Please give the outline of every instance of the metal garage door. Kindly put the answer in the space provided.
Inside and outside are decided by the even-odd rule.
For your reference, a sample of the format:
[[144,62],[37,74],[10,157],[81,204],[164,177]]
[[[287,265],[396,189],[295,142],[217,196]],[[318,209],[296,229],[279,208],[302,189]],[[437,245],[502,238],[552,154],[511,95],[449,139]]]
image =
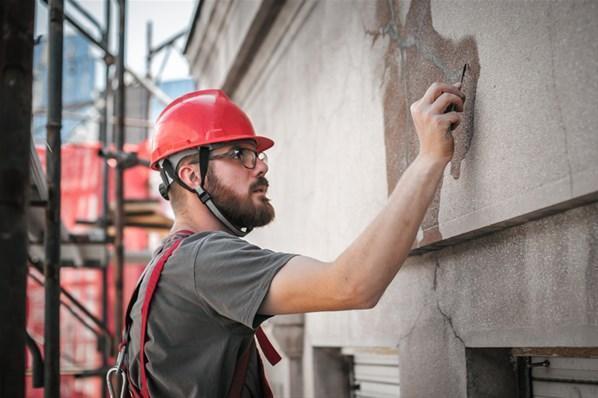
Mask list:
[[532,357],[532,363],[537,364],[543,364],[546,366],[534,366],[532,369],[532,389],[534,398],[594,398],[598,397],[598,358],[549,357]]
[[354,388],[353,393],[353,397],[358,398],[395,398],[400,396],[399,387],[399,364],[398,351],[394,349],[365,350],[361,349],[343,349],[343,354],[352,356],[352,380]]

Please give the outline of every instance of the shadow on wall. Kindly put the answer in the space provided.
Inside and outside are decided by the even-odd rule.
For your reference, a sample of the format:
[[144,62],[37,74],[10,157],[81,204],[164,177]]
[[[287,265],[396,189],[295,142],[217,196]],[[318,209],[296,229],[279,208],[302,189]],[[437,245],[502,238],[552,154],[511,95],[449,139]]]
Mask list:
[[[468,69],[465,75],[463,89],[467,97],[463,122],[453,133],[455,141],[455,151],[450,170],[451,175],[456,179],[459,179],[461,163],[468,151],[473,137],[475,93],[480,71],[479,59],[476,41],[473,37],[468,36],[456,42],[442,37],[433,27],[430,0],[412,0],[403,26],[399,16],[399,0],[378,0],[376,14],[378,29],[365,32],[372,36],[372,44],[381,37],[388,38],[388,45],[385,54],[382,82],[384,89],[383,99],[387,176],[389,193],[393,190],[399,177],[418,154],[418,142],[409,109],[410,105],[422,96],[431,83],[436,81],[455,82],[459,81],[464,64],[468,64]],[[438,228],[438,222],[441,184],[422,224],[423,238],[418,237],[417,246],[423,246],[443,239]]]

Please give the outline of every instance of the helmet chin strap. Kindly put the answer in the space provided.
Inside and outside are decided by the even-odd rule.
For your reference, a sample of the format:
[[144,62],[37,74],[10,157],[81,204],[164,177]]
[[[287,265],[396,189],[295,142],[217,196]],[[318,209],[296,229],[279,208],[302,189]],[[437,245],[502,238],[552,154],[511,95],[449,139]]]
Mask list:
[[197,186],[194,190],[198,197],[201,201],[216,218],[228,229],[236,236],[243,237],[253,230],[251,228],[246,227],[242,228],[239,228],[232,224],[220,211],[214,203],[209,193],[204,190],[201,186]]

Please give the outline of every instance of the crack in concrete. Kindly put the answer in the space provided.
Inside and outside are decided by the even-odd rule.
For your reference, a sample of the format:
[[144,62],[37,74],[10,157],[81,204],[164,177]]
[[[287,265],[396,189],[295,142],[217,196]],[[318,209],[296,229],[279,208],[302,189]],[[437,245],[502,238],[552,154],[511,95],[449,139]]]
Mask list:
[[442,309],[440,305],[440,300],[437,293],[438,281],[438,272],[440,269],[440,265],[439,256],[434,256],[435,263],[433,281],[433,290],[435,294],[436,298],[436,305],[437,309],[444,319],[448,324],[455,337],[460,341],[463,346],[465,346],[463,339],[458,335],[453,324],[452,318],[445,312]]
[[[426,305],[422,305],[413,323],[406,334],[399,336],[399,341],[402,341],[407,338],[412,334],[416,327],[422,314],[426,308]],[[437,286],[437,273],[440,267],[439,259],[438,256],[435,256],[435,264],[432,285],[432,290],[435,294]],[[435,300],[438,306],[438,299]]]
[[[465,343],[463,339],[457,332],[455,327],[453,323],[452,317],[447,314],[442,308],[440,304],[440,300],[437,295],[436,291],[438,282],[437,277],[437,273],[440,268],[440,264],[437,256],[435,259],[435,264],[433,280],[433,294],[435,295],[436,307],[438,311],[441,315],[450,328],[451,331],[455,338],[465,347]],[[401,342],[408,338],[412,335],[416,328],[422,315],[426,308],[426,305],[423,305],[420,309],[413,323],[409,329],[405,334],[399,336],[399,342]]]
[[437,287],[437,274],[440,267],[438,256],[435,256],[435,265],[433,279],[433,291],[437,292],[436,291]]
[[[557,81],[555,67],[555,53],[554,48],[555,34],[553,24],[549,23],[548,28],[548,32],[550,48],[551,84],[554,94],[557,113],[557,118],[559,127],[563,134],[564,143],[565,159],[566,160],[569,178],[569,193],[572,198],[573,195],[573,175],[571,163],[568,150],[568,131],[564,119],[563,112],[560,101],[559,91],[556,86]],[[553,10],[552,11],[553,5],[551,4],[548,8],[548,16],[550,20],[552,20]]]
[[455,338],[459,340],[464,347],[465,345],[464,340],[458,335],[453,324],[452,318],[446,313],[443,311],[440,305],[440,302],[437,298],[436,305],[437,303],[437,308],[439,312],[443,317],[448,324]]

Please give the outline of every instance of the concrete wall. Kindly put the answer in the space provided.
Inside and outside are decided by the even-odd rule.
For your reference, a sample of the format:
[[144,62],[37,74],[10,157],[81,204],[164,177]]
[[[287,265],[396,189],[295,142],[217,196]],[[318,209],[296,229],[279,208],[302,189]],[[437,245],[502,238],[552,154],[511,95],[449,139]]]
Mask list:
[[[598,346],[598,135],[595,127],[598,123],[598,41],[598,3],[591,1],[513,1],[509,2],[449,1],[287,1],[263,18],[273,5],[265,1],[250,2],[257,16],[245,30],[221,29],[222,23],[201,13],[188,47],[192,59],[210,60],[208,69],[193,61],[191,68],[202,87],[224,86],[250,115],[258,132],[272,137],[277,143],[270,153],[270,191],[278,216],[272,225],[251,234],[250,240],[272,249],[296,252],[325,260],[334,259],[381,209],[398,178],[417,154],[417,142],[407,109],[434,80],[457,81],[466,62],[470,67],[465,76],[466,122],[455,132],[456,152],[417,239],[415,255],[409,258],[375,310],[312,314],[292,320],[294,337],[282,345],[296,346],[300,338],[305,348],[302,357],[287,358],[287,369],[303,366],[303,372],[287,373],[285,378],[302,377],[302,388],[286,389],[284,395],[318,396],[314,372],[314,347],[399,347],[402,397],[467,397],[466,347]],[[225,20],[246,22],[234,1],[218,3]],[[219,46],[233,41],[252,45],[252,53],[228,52],[224,58]],[[211,50],[199,48],[210,31],[215,40]],[[302,334],[295,331],[304,322]],[[276,335],[276,321],[270,326]]]

